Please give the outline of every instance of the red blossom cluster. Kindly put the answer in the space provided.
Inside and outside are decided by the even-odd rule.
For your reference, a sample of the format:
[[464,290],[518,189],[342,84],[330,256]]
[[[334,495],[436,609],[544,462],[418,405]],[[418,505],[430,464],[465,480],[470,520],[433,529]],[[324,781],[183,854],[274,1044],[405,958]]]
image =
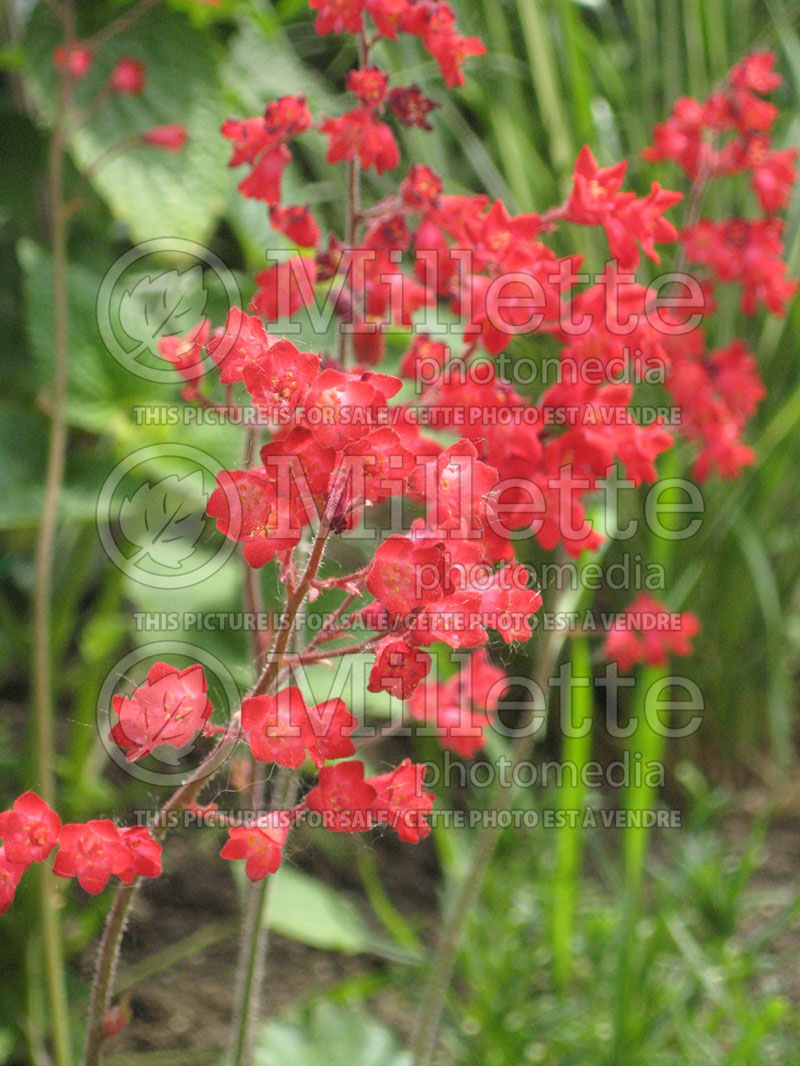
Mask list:
[[692,652],[691,639],[700,632],[700,624],[697,616],[689,612],[673,613],[663,604],[647,593],[641,593],[610,628],[604,646],[604,654],[607,659],[617,662],[622,672],[630,672],[636,664],[645,663],[651,666],[665,666],[671,656],[689,656]]
[[[358,722],[341,698],[313,704],[287,678],[294,663],[309,664],[348,654],[369,655],[368,691],[407,702],[409,713],[463,759],[481,750],[506,681],[489,654],[491,631],[505,644],[529,640],[541,598],[514,549],[525,536],[578,557],[602,540],[587,518],[588,499],[617,465],[635,485],[656,480],[656,459],[674,443],[664,423],[635,418],[630,371],[659,367],[682,414],[681,433],[700,446],[696,473],[735,476],[751,456],[740,437],[763,392],[753,357],[739,340],[707,353],[703,325],[685,326],[673,304],[653,315],[655,292],[635,279],[642,255],[658,263],[658,245],[680,243],[684,255],[710,269],[699,317],[712,311],[709,295],[717,281],[739,280],[747,314],[761,304],[780,314],[795,289],[780,258],[781,222],[772,215],[786,204],[796,152],[773,152],[767,140],[776,109],[762,97],[779,83],[766,53],[746,58],[705,105],[683,99],[656,133],[648,159],[675,159],[699,188],[709,179],[748,171],[765,218],[693,221],[681,234],[665,216],[683,197],[654,182],[644,196],[624,187],[626,163],[600,166],[587,146],[580,151],[565,203],[540,214],[516,214],[484,195],[451,195],[431,168],[415,162],[393,192],[368,208],[351,199],[348,234],[324,236],[309,207],[282,203],[282,179],[295,137],[317,132],[328,138],[328,163],[345,163],[351,190],[362,168],[384,173],[400,165],[392,123],[429,129],[436,105],[416,85],[398,86],[371,61],[376,41],[409,33],[437,61],[447,86],[461,85],[464,59],[485,51],[482,42],[457,32],[452,6],[437,0],[311,0],[317,32],[355,34],[361,61],[344,82],[357,104],[343,114],[316,121],[302,94],[272,100],[259,117],[227,120],[221,131],[232,144],[231,166],[249,168],[238,190],[267,204],[269,221],[297,250],[257,274],[250,308],[232,308],[222,326],[203,319],[184,336],[161,337],[158,350],[184,380],[186,400],[230,413],[246,404],[259,414],[251,465],[221,473],[207,508],[223,535],[239,544],[248,567],[276,566],[292,625],[303,602],[335,589],[343,598],[315,637],[299,649],[278,629],[252,688],[228,727],[214,725],[203,669],[157,663],[132,695],[114,697],[111,737],[132,762],[165,745],[180,749],[194,742],[247,743],[252,759],[296,771],[300,797],[292,808],[263,811],[244,826],[214,815],[229,831],[222,858],[245,861],[246,876],[256,881],[278,870],[292,826],[314,815],[332,832],[358,832],[389,824],[405,842],[426,837],[433,796],[424,789],[424,767],[407,760],[374,777],[358,756]],[[0,905],[7,906],[28,863],[45,860],[58,843],[54,872],[99,892],[113,873],[124,882],[160,872],[160,845],[145,828],[121,829],[106,819],[64,826],[43,800],[28,792],[0,817]],[[610,629],[604,651],[624,669],[689,653],[700,624],[692,614],[671,615],[660,602],[641,595]],[[319,570],[328,540],[356,529],[367,510],[403,498],[418,515],[383,540],[365,565],[353,573],[323,577]],[[559,377],[532,400],[497,373],[497,358],[517,339],[536,331],[559,347]],[[546,239],[561,224],[601,228],[613,261],[583,288],[580,254],[558,257]],[[323,298],[340,325],[337,351],[307,352],[279,334],[284,321]],[[142,64],[123,58],[112,72],[109,92],[134,93],[143,89]],[[443,340],[419,327],[419,313],[444,309],[463,329]],[[386,354],[386,334],[409,333],[397,376],[376,369]],[[87,73],[93,55],[77,43],[55,58],[76,79]],[[143,139],[169,149],[182,145],[182,126],[150,130]],[[440,680],[432,669],[448,648],[457,668]],[[370,634],[360,645],[344,644],[360,628]]]
[[0,851],[0,914],[9,908],[23,875],[31,864],[45,861],[57,846],[53,873],[63,877],[76,877],[83,890],[93,894],[101,892],[112,874],[129,884],[138,876],[155,877],[161,874],[161,846],[144,827],[119,828],[109,819],[92,820],[84,824],[72,823],[62,825],[60,817],[35,792],[26,792],[15,801],[12,808],[0,813],[0,838],[4,841]]
[[[653,145],[643,152],[648,161],[674,160],[693,181],[697,206],[708,183],[747,173],[761,211],[759,217],[693,218],[680,234],[681,250],[688,261],[707,269],[702,281],[709,298],[717,285],[736,281],[741,288],[741,312],[751,316],[762,306],[775,315],[786,315],[788,303],[797,292],[798,281],[788,278],[782,248],[784,223],[775,213],[787,207],[796,176],[797,148],[773,149],[770,134],[779,109],[762,97],[780,87],[783,78],[774,70],[775,58],[771,52],[755,52],[734,66],[724,84],[704,102],[688,98],[678,100],[669,119],[655,128]],[[752,450],[742,442],[742,434],[764,392],[754,358],[740,339],[708,353],[704,328],[698,324],[689,332],[682,330],[664,340],[670,362],[666,386],[681,408],[684,435],[701,446],[693,470],[699,480],[714,472],[733,478],[754,459]],[[710,297],[703,311],[708,316],[715,308]]]

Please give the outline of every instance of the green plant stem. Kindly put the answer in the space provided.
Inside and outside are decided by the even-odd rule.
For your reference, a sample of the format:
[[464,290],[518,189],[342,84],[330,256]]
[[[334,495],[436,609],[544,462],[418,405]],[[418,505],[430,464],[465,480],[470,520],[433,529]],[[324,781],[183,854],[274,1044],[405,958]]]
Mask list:
[[[466,873],[444,918],[423,989],[415,1025],[412,1056],[413,1066],[430,1066],[436,1044],[442,1013],[469,915],[478,897],[487,870],[502,832],[497,823],[498,818],[480,828]],[[546,701],[550,690],[550,677],[559,657],[566,633],[551,629],[547,634],[533,680],[539,691],[544,692]],[[511,808],[515,793],[512,785],[498,782],[490,798],[489,810],[501,813]],[[514,780],[514,769],[531,754],[536,742],[535,735],[517,737],[513,745],[511,756],[512,770],[507,779]]]
[[[118,887],[106,923],[98,952],[97,963],[89,1001],[83,1066],[99,1066],[103,1042],[103,1022],[110,1007],[114,981],[121,941],[140,880],[138,876],[130,885],[122,884]],[[229,731],[190,777],[176,791],[162,807],[152,829],[154,839],[162,840],[168,831],[170,814],[182,810],[195,801],[203,786],[213,778],[236,743],[239,735],[238,714],[232,722]]]
[[[67,222],[64,210],[63,176],[67,118],[72,96],[72,80],[66,71],[61,76],[57,114],[49,148],[48,171],[48,200],[52,245],[53,321],[53,372],[48,407],[51,415],[48,454],[42,509],[36,549],[33,603],[32,684],[35,775],[39,795],[52,806],[56,803],[56,784],[53,770],[54,750],[54,707],[52,673],[52,585],[59,502],[63,484],[67,442],[66,401],[69,353],[69,315],[67,259]],[[48,871],[42,868],[38,876],[39,904],[46,980],[52,1022],[53,1050],[57,1066],[70,1066],[72,1057],[69,1016],[57,895]],[[59,10],[62,17],[64,40],[71,39],[73,22],[71,4],[65,2]]]
[[[579,881],[582,856],[583,830],[580,825],[567,823],[559,827],[557,836],[551,919],[554,972],[557,984],[563,990],[567,987],[572,969],[570,946],[574,920],[577,885]],[[583,768],[590,758],[592,740],[591,721],[594,699],[589,644],[586,636],[572,640],[572,682],[589,681],[589,685],[574,685],[572,699],[571,730],[564,740],[562,750],[562,763],[567,767],[575,767],[575,784],[568,782],[559,791],[558,801],[560,809],[568,813],[580,811],[584,801],[584,790],[581,780]]]

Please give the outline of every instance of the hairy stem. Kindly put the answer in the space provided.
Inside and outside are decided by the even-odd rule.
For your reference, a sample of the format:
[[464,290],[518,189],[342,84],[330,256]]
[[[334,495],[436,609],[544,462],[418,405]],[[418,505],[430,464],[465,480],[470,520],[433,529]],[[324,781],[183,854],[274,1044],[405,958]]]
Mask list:
[[[103,1022],[111,1004],[114,980],[122,937],[140,880],[138,876],[130,885],[122,884],[117,889],[101,940],[89,1004],[83,1066],[99,1066],[103,1043]],[[237,714],[226,735],[197,769],[176,791],[162,807],[154,823],[152,834],[155,839],[162,840],[168,831],[170,814],[184,809],[195,801],[203,786],[213,778],[238,740],[239,724]]]
[[[231,1059],[231,1066],[251,1066],[262,995],[269,939],[269,906],[276,875],[268,875],[259,882],[248,886],[248,897],[240,944],[240,953],[237,975],[236,1011],[234,1020]],[[277,778],[275,789],[277,800],[276,809],[282,809],[292,804],[297,789],[296,777],[283,768]]]

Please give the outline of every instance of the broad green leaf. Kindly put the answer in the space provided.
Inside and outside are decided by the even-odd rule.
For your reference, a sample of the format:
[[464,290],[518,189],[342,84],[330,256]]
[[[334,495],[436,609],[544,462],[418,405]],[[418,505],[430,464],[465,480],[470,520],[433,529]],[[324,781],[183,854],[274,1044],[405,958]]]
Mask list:
[[[218,131],[227,111],[219,84],[210,34],[194,28],[186,17],[160,5],[104,45],[87,77],[76,88],[77,104],[86,107],[104,85],[118,56],[125,55],[142,61],[145,66],[145,87],[141,96],[114,96],[76,130],[70,145],[77,168],[85,170],[117,144],[156,125],[178,121],[187,127],[189,137],[185,150],[175,155],[147,146],[136,146],[104,162],[91,180],[115,216],[125,223],[134,241],[173,236],[200,241],[207,240],[223,210],[232,182],[226,166],[227,144]],[[28,21],[25,45],[28,60],[25,71],[26,85],[45,119],[52,122],[57,80],[51,56],[58,39],[57,26],[45,3],[39,5]]]
[[264,1027],[259,1037],[254,1056],[256,1066],[323,1066],[409,1066],[411,1059],[409,1053],[398,1050],[396,1040],[391,1031],[363,1011],[323,1001],[314,1004],[297,1023],[274,1022]]
[[284,866],[276,876],[270,900],[269,915],[270,928],[282,935],[324,950],[333,950],[348,954],[368,953],[398,957],[402,954],[394,950],[369,930],[356,906],[340,892],[293,867]]

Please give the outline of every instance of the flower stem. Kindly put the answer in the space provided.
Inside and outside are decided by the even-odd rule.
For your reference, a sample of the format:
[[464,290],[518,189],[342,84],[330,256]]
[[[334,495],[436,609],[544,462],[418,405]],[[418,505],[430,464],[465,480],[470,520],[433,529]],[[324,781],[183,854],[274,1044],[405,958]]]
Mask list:
[[[52,667],[52,591],[55,541],[67,446],[66,400],[69,352],[69,314],[67,260],[67,222],[64,209],[63,175],[67,117],[72,97],[72,79],[66,70],[61,75],[57,113],[49,148],[48,171],[48,200],[52,245],[53,323],[53,370],[49,409],[51,413],[48,456],[41,516],[36,547],[33,605],[32,664],[32,687],[35,775],[39,794],[51,806],[55,805],[56,784],[53,769],[54,747],[54,709]],[[72,1059],[68,1002],[65,983],[63,952],[56,892],[46,871],[42,870],[39,877],[39,903],[46,981],[52,1020],[53,1050],[57,1066],[70,1066]],[[59,9],[63,24],[64,39],[69,41],[73,23],[71,4],[65,3]]]
[[[259,1017],[269,938],[269,907],[276,874],[265,876],[258,884],[250,885],[240,943],[240,956],[237,971],[238,982],[230,1066],[251,1066],[257,1024]],[[292,804],[297,790],[297,779],[283,768],[277,777],[275,793],[278,798],[275,809],[282,809]]]
[[[138,876],[130,885],[120,884],[115,895],[105,926],[98,953],[97,963],[89,1003],[83,1066],[99,1066],[103,1040],[103,1022],[111,1004],[113,985],[122,937],[140,879]],[[157,841],[163,839],[169,828],[168,814],[182,810],[194,801],[204,785],[214,776],[223,763],[226,755],[238,740],[239,728],[237,715],[226,735],[188,779],[176,791],[162,807],[154,823],[152,834]]]

